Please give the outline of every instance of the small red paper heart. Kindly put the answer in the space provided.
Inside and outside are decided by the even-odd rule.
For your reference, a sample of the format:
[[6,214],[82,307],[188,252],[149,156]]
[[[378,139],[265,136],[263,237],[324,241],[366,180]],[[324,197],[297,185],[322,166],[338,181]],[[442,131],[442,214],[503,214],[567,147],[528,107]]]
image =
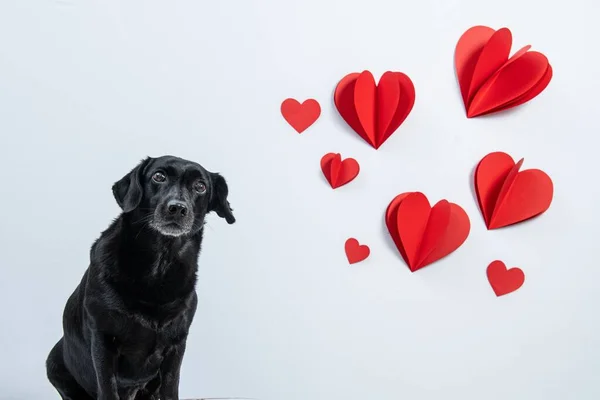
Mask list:
[[337,110],[349,126],[370,145],[377,149],[395,132],[404,121],[412,110],[415,99],[415,91],[413,83],[406,74],[399,72],[384,72],[377,86],[371,72],[364,71],[360,73],[352,73],[345,76],[338,84],[335,90],[334,99]]
[[313,99],[307,99],[302,104],[292,98],[288,98],[281,103],[281,113],[285,120],[299,133],[301,133],[309,127],[319,118],[321,111],[319,103]]
[[353,180],[359,173],[360,167],[357,161],[352,158],[347,158],[342,161],[341,155],[338,153],[328,153],[321,158],[321,168],[323,173],[333,189],[337,188],[346,184]]
[[467,30],[458,41],[455,52],[455,64],[457,76],[468,118],[493,113],[526,103],[541,93],[551,81],[553,72],[548,60],[543,54],[533,51],[529,52],[530,46],[525,46],[509,58],[510,51],[512,44],[512,35],[509,29],[503,27],[497,31],[485,26],[476,26]]
[[487,269],[487,278],[495,293],[498,297],[515,291],[523,285],[525,278],[523,271],[519,268],[512,268],[508,269],[502,261],[496,260],[489,265]]
[[360,245],[357,239],[352,238],[348,238],[345,243],[345,252],[349,263],[352,264],[360,262],[366,259],[370,254],[370,248],[366,245]]
[[488,229],[495,229],[514,224],[530,219],[543,213],[549,208],[553,198],[553,184],[551,178],[543,171],[536,169],[519,171],[524,159],[515,164],[511,156],[502,152],[495,152],[487,155],[479,162],[475,172],[475,189],[477,194],[479,206]]
[[412,272],[422,268],[452,253],[464,243],[470,233],[470,223],[467,213],[459,206],[442,199],[432,209],[425,195],[419,192],[402,193],[395,197],[389,205],[386,211],[386,225],[398,250]]

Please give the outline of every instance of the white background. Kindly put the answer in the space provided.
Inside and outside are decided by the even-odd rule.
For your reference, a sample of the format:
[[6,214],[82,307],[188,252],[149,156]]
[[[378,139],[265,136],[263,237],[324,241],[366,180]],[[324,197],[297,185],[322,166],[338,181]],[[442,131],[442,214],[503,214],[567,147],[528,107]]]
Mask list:
[[[231,226],[211,215],[200,260],[198,312],[190,334],[181,381],[181,396],[240,396],[271,400],[447,399],[474,400],[590,400],[600,398],[600,271],[594,250],[599,234],[598,144],[600,3],[594,0],[549,1],[413,0],[194,1],[104,0],[3,0],[0,4],[0,247],[0,399],[58,399],[45,376],[44,360],[60,334],[63,305],[87,267],[89,246],[119,213],[110,186],[146,155],[172,154],[194,160],[228,178],[231,200],[238,222]],[[466,119],[454,74],[453,57],[455,43],[466,28],[479,24],[512,29],[515,50],[528,43],[548,56],[556,74],[542,95],[511,113],[471,120]],[[461,205],[471,217],[472,231],[466,243],[449,257],[412,274],[400,259],[383,225],[386,204],[399,192],[422,190],[433,203],[444,197]],[[542,168],[554,179],[555,200],[547,213],[533,221],[499,231],[486,231],[471,189],[471,172],[480,158],[494,150],[525,158],[524,168]],[[404,71],[414,80],[417,96],[415,108],[402,127],[376,152],[347,127],[331,103],[334,86],[346,73],[370,69],[377,78],[386,70]],[[357,158],[362,170],[355,182],[334,191],[328,187],[319,168],[320,157],[330,151]],[[286,97],[318,99],[323,109],[320,120],[300,136],[284,122],[278,108]],[[527,281],[519,291],[496,299],[484,273],[494,258],[524,269]],[[349,267],[343,251],[344,240],[352,235],[372,247],[369,260]]]

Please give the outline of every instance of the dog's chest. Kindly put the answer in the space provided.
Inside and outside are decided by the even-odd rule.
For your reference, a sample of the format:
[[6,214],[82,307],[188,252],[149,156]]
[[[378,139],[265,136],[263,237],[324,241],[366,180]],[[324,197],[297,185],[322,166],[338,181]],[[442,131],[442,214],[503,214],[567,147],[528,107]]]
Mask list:
[[156,376],[167,351],[180,340],[180,336],[184,333],[178,329],[177,319],[165,326],[161,326],[159,322],[148,318],[142,315],[133,315],[126,331],[120,337],[116,338],[119,357],[119,380],[128,386],[146,382]]
[[138,313],[131,315],[131,319],[127,329],[124,335],[124,339],[121,344],[121,352],[126,355],[129,350],[136,352],[140,351],[149,355],[165,349],[176,344],[179,340],[179,336],[184,333],[185,319],[186,315],[182,312],[177,314],[161,315],[161,318],[151,317]]

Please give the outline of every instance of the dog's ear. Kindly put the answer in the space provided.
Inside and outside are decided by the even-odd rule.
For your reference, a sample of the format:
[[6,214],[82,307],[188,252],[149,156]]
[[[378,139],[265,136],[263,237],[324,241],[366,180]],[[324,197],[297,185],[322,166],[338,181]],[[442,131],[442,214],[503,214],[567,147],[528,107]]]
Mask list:
[[215,211],[219,217],[224,218],[228,224],[233,224],[236,220],[232,212],[233,211],[227,198],[228,196],[228,187],[224,177],[217,173],[211,173],[212,187],[211,197],[209,205],[209,211]]
[[113,194],[117,203],[122,209],[126,213],[131,211],[138,207],[142,199],[143,194],[142,181],[142,171],[150,159],[149,157],[140,162],[133,170],[114,184],[112,188]]

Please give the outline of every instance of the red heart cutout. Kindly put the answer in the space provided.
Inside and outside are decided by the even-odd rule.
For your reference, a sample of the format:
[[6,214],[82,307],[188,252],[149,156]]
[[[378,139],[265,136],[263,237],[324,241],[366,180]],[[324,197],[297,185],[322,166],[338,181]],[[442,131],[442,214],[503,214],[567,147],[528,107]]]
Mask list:
[[384,72],[377,86],[371,72],[365,70],[361,73],[352,73],[345,76],[338,84],[335,90],[334,99],[337,110],[348,125],[376,150],[393,134],[404,121],[412,110],[415,100],[415,91],[413,83],[406,74],[399,72]]
[[498,297],[515,291],[523,285],[525,278],[523,271],[519,268],[515,268],[507,269],[505,265],[502,261],[496,260],[489,265],[487,269],[487,278],[495,293]]
[[342,160],[340,153],[328,153],[321,158],[321,168],[323,173],[333,189],[337,188],[346,184],[353,180],[358,175],[360,168],[358,163],[354,158],[349,158]]
[[459,206],[442,199],[432,208],[425,195],[419,192],[402,193],[395,197],[389,205],[386,211],[386,225],[398,250],[412,272],[422,268],[452,253],[464,243],[470,233],[470,223],[467,213]]
[[532,218],[545,212],[550,206],[553,196],[553,184],[551,178],[543,171],[536,169],[519,171],[524,159],[515,164],[511,156],[502,152],[495,152],[487,155],[479,162],[475,172],[475,189],[477,193],[479,206],[488,229],[494,229],[514,224]]
[[292,98],[288,98],[281,103],[281,113],[285,120],[299,133],[301,133],[309,127],[319,118],[321,111],[319,103],[313,99],[307,99],[302,104]]
[[350,264],[357,263],[366,259],[370,254],[370,248],[366,245],[360,245],[358,241],[353,238],[349,238],[345,243],[345,252],[348,260]]
[[529,52],[530,46],[526,46],[518,51],[509,59],[509,55],[512,44],[512,35],[509,29],[503,27],[497,31],[485,26],[476,26],[467,30],[458,41],[455,52],[455,64],[457,76],[468,118],[474,117],[504,110],[526,103],[541,93],[551,81],[553,72],[547,58],[539,52]]

